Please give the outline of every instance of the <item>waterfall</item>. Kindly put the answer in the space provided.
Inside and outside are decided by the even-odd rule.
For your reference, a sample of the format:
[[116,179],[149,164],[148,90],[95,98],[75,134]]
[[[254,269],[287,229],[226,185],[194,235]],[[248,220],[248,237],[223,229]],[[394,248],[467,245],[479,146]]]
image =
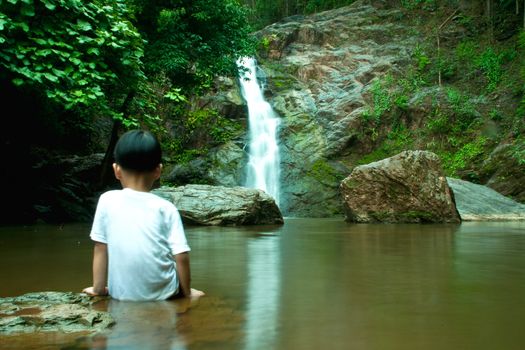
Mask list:
[[279,119],[268,102],[264,99],[263,90],[257,79],[257,65],[255,59],[251,58],[240,58],[238,64],[246,69],[241,74],[240,82],[242,94],[248,106],[249,120],[249,160],[247,166],[247,170],[246,187],[260,189],[264,191],[274,198],[278,206],[279,204],[279,150],[277,140],[277,128],[279,123]]

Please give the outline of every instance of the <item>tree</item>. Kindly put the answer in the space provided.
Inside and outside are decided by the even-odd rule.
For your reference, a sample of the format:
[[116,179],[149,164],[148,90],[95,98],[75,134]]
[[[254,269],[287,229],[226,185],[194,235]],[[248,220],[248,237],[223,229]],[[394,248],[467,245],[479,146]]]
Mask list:
[[130,0],[134,7],[136,24],[148,42],[145,51],[145,60],[146,70],[149,75],[161,72],[166,73],[175,85],[184,88],[184,93],[195,92],[200,93],[208,88],[213,78],[218,75],[237,75],[236,61],[240,56],[251,55],[255,52],[255,41],[249,36],[252,30],[247,21],[247,9],[234,0]]

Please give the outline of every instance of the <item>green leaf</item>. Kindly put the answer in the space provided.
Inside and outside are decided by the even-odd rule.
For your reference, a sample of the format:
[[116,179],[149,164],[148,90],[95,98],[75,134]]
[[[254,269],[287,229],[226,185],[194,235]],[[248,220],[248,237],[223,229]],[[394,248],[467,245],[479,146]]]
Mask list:
[[23,85],[24,84],[24,80],[17,78],[15,79],[12,80],[12,81],[14,85],[19,86]]
[[77,20],[77,25],[78,29],[85,31],[88,31],[92,29],[92,27],[90,23],[86,21],[80,20],[81,19]]
[[18,23],[14,23],[14,27],[16,27],[21,28],[25,33],[29,32],[29,27],[27,23],[23,22],[16,22]]
[[93,54],[99,56],[100,54],[100,52],[98,48],[89,48],[87,51],[88,54]]
[[40,45],[45,45],[49,42],[48,41],[40,38],[37,38],[33,39],[34,42]]
[[56,5],[50,1],[46,0],[41,0],[44,4],[46,8],[50,10],[54,10],[56,7]]
[[83,62],[80,59],[76,58],[70,58],[70,62],[74,64],[75,65],[79,65]]
[[55,76],[49,73],[43,73],[44,77],[50,81],[53,82],[58,82],[58,78]]
[[33,17],[35,15],[35,11],[33,6],[23,6],[21,10],[21,14],[28,17]]

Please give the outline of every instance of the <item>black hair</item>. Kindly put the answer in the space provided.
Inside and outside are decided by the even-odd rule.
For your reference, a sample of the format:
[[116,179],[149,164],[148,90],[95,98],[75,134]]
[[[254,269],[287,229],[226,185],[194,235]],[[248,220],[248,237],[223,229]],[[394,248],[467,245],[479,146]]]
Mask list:
[[115,162],[123,168],[129,170],[144,172],[145,171],[153,171],[161,162],[162,154],[160,144],[155,136],[151,132],[140,130],[132,130],[123,134],[119,139],[115,147],[114,156]]

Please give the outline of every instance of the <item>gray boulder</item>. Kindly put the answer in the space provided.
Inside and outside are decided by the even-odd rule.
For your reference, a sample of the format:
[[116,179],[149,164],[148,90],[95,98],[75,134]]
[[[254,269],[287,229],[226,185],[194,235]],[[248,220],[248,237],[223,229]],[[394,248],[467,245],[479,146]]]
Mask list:
[[94,299],[84,294],[56,292],[39,292],[30,293],[15,297],[0,298],[0,335],[23,333],[48,332],[93,332],[105,330],[115,324],[112,316],[106,312],[92,310],[91,305]]
[[230,226],[262,224],[282,224],[284,221],[281,213],[273,198],[261,190],[252,189],[241,187],[230,187],[203,185],[188,185],[179,187],[162,187],[153,191],[157,195],[170,201],[177,207],[185,223],[201,225],[226,225]]
[[405,151],[395,156],[376,162],[356,167],[348,177],[343,180],[340,187],[347,221],[354,222],[363,222],[418,223],[427,222],[438,223],[442,222],[451,223],[460,223],[460,218],[455,205],[453,194],[448,185],[438,156],[431,152],[425,151]]
[[462,220],[469,221],[487,221],[520,220],[525,220],[525,205],[517,202],[503,195],[488,187],[462,180],[453,178],[447,178],[447,181],[454,193],[457,208]]

